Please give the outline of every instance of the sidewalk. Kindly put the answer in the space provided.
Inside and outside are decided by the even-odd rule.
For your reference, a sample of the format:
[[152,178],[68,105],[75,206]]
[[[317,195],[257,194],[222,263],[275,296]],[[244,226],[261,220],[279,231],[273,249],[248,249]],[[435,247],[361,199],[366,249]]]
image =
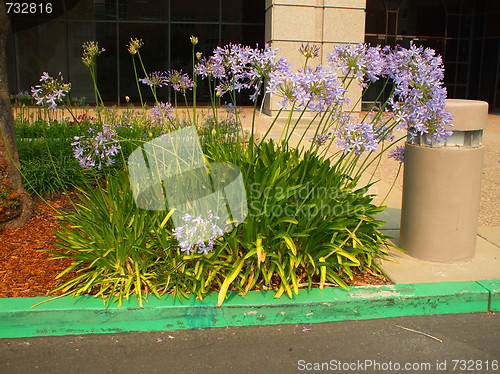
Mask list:
[[[485,152],[481,206],[479,224],[486,223],[490,225],[478,227],[476,250],[474,258],[468,262],[457,264],[443,264],[424,261],[413,258],[406,254],[395,250],[391,250],[390,259],[383,262],[382,266],[388,277],[396,284],[437,282],[495,280],[500,279],[500,132],[500,115],[488,115],[488,127],[484,134],[483,141]],[[395,245],[399,245],[399,235],[402,197],[402,170],[397,179],[395,185],[391,191],[391,186],[397,175],[398,163],[383,156],[382,161],[374,175],[376,180],[380,179],[369,191],[377,195],[373,203],[380,204],[385,197],[384,203],[388,208],[379,215],[380,219],[388,223],[381,228],[382,232],[394,238]],[[256,118],[256,127],[258,132],[264,133],[271,124],[273,118],[259,113]],[[296,145],[308,121],[304,120],[294,133],[291,139],[291,145]],[[270,134],[271,138],[278,139],[284,126],[284,120],[280,119]],[[307,146],[315,131],[310,128],[306,136],[307,141],[301,143]],[[249,129],[249,114],[244,122],[244,126]],[[365,175],[361,182],[367,183],[371,175]]]

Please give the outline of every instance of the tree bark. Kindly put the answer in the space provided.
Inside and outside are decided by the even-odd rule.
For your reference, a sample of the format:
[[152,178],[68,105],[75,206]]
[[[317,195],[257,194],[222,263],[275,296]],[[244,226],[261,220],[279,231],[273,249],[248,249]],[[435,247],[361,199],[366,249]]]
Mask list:
[[33,212],[33,201],[30,195],[26,193],[23,187],[19,166],[20,166],[16,141],[14,121],[9,95],[6,55],[6,45],[10,24],[6,9],[5,0],[0,0],[0,172],[1,184],[5,191],[12,193],[11,197],[15,198],[19,202],[17,206],[2,206],[2,214],[4,222],[0,222],[0,228],[15,228],[23,225],[30,219]]

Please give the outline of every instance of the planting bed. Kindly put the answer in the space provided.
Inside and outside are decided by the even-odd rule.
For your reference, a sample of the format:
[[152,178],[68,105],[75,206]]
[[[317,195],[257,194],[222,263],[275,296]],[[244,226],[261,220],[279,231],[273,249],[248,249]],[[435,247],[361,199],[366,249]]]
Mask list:
[[[33,217],[28,224],[21,228],[4,230],[0,231],[0,241],[2,250],[0,252],[0,297],[24,297],[60,295],[63,293],[51,293],[50,291],[62,282],[54,277],[72,263],[70,259],[51,259],[51,255],[46,251],[57,250],[52,243],[56,239],[53,232],[59,225],[54,208],[59,209],[71,209],[71,205],[67,194],[58,193],[43,202],[38,199]],[[355,270],[353,281],[347,281],[350,286],[391,284],[390,282],[367,273],[363,274]]]

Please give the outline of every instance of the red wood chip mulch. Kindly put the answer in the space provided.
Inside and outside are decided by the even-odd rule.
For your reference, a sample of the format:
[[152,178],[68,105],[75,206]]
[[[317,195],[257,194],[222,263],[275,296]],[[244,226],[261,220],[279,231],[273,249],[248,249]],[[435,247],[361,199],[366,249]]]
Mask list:
[[[54,217],[55,211],[46,203],[37,203],[34,214],[30,221],[22,227],[14,229],[7,229],[0,231],[0,297],[56,296],[63,293],[48,293],[61,282],[55,278],[58,274],[71,264],[71,259],[49,259],[53,256],[46,251],[56,250],[56,246],[51,243],[57,239],[53,232],[58,226],[58,220]],[[69,203],[68,197],[61,195],[48,201],[54,208],[60,208]]]

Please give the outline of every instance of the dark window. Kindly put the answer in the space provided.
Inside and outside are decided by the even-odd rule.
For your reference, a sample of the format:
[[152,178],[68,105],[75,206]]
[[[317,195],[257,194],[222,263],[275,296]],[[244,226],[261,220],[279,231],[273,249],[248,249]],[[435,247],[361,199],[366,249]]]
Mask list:
[[[500,21],[500,2],[496,0],[475,1],[471,0],[367,0],[366,9],[366,32],[365,41],[373,45],[380,44],[399,44],[407,47],[412,40],[415,44],[435,49],[443,58],[445,69],[445,83],[450,98],[462,98],[486,100],[490,103],[492,109],[500,110]],[[371,101],[375,93],[373,88],[364,94],[364,100]]]
[[[8,45],[9,80],[12,92],[28,89],[36,84],[41,73],[46,71],[54,75],[61,71],[66,79],[72,82],[72,96],[85,96],[89,102],[94,102],[94,94],[88,69],[81,63],[82,45],[85,41],[98,41],[100,46],[107,50],[97,58],[97,76],[100,92],[104,100],[109,103],[123,102],[126,95],[137,103],[138,95],[131,58],[126,46],[131,38],[141,38],[145,42],[141,52],[147,73],[175,68],[192,73],[192,46],[188,37],[197,36],[199,40],[196,50],[210,55],[217,45],[231,42],[252,45],[264,45],[264,26],[265,0],[246,1],[242,0],[90,0],[53,0],[54,10],[53,15],[28,19],[19,17],[11,19],[13,29]],[[143,97],[150,103],[153,98],[148,87],[142,84]],[[160,89],[159,94],[166,99],[172,96],[170,92]],[[142,67],[138,65],[138,77],[145,77]],[[203,86],[199,90],[203,97]]]

